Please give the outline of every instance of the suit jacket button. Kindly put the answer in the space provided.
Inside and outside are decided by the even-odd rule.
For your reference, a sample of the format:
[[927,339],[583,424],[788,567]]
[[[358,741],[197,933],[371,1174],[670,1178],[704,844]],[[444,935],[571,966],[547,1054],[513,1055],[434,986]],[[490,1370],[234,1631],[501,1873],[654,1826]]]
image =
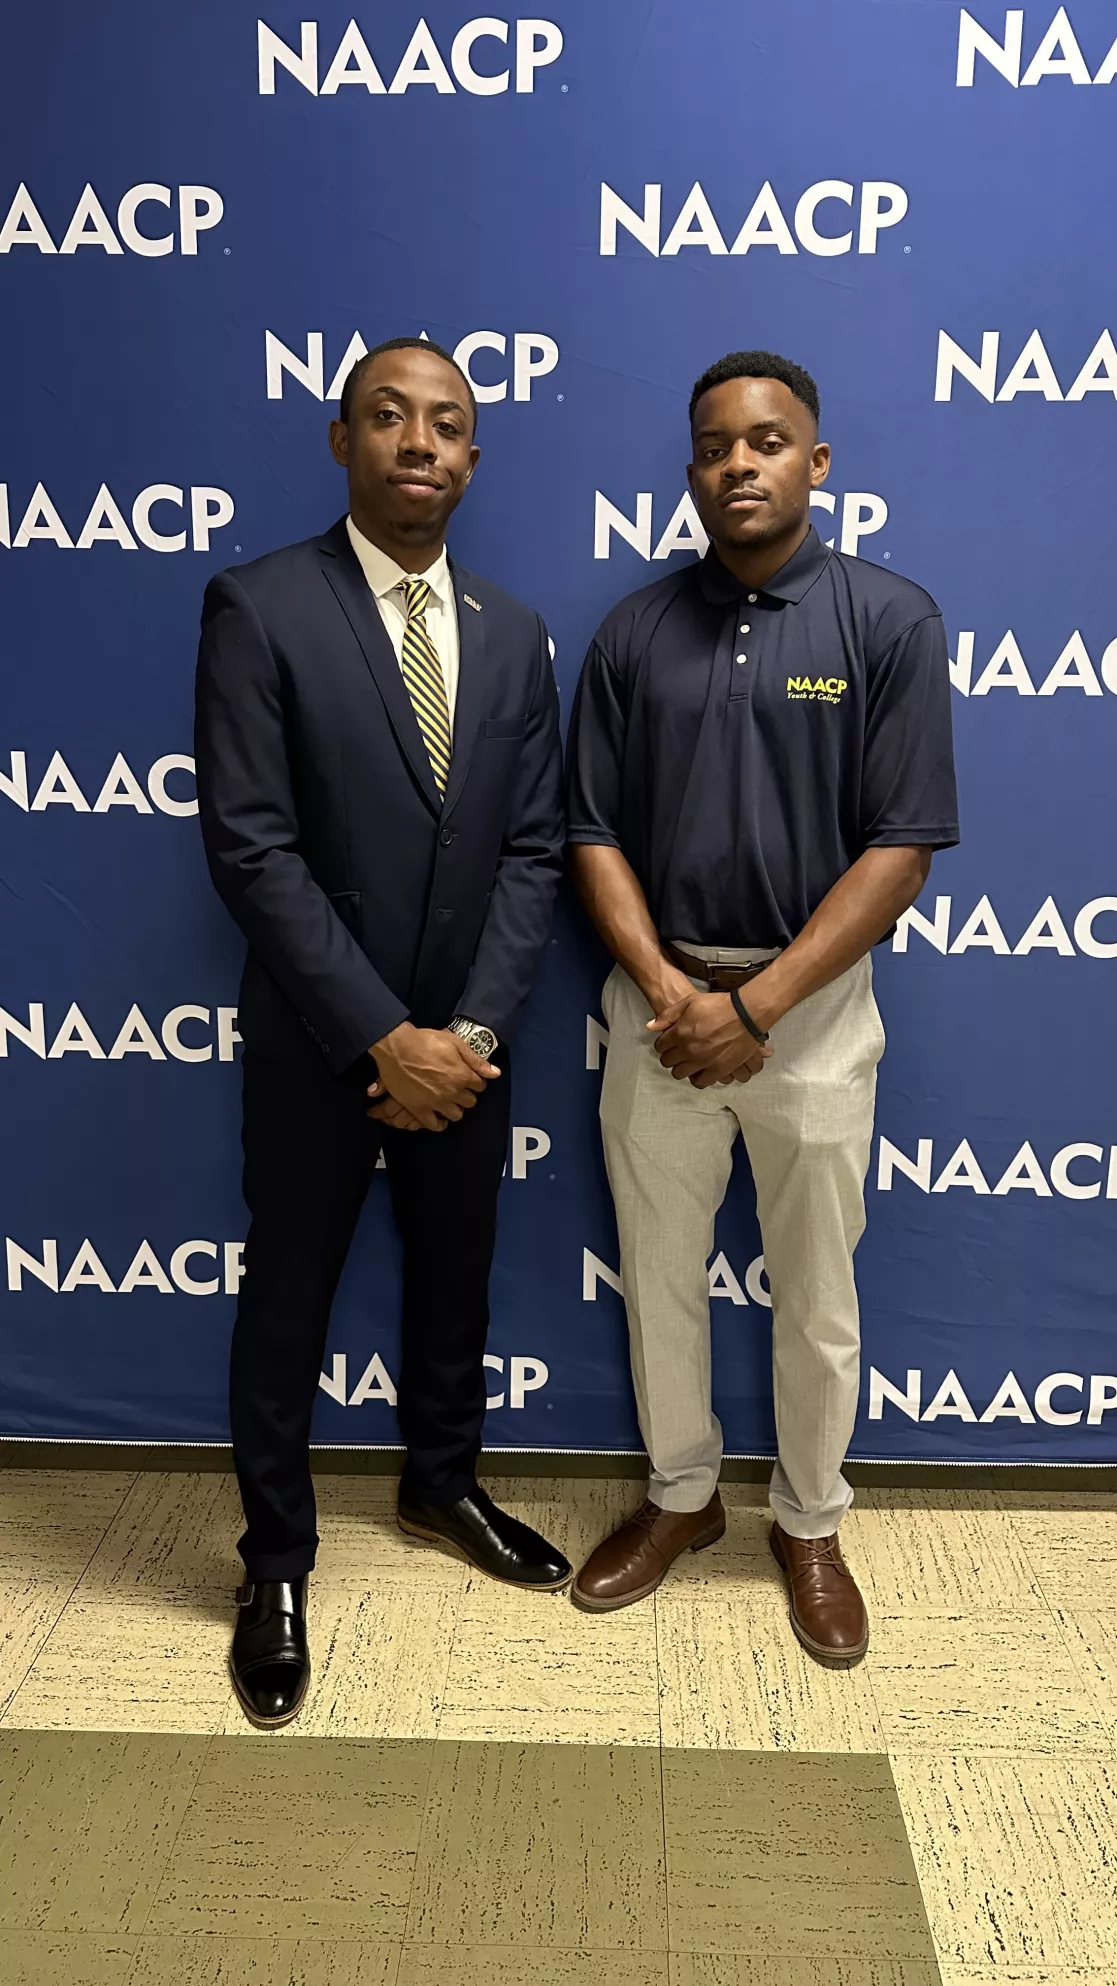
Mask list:
[[454,833],[448,829],[443,828],[440,833],[439,839],[442,847],[449,847],[452,843],[454,839]]

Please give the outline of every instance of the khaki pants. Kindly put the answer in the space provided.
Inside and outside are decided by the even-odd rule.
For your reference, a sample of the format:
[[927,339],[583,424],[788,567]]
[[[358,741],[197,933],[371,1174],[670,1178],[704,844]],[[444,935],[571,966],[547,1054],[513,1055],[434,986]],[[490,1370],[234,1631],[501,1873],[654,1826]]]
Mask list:
[[712,1410],[708,1263],[714,1244],[714,1219],[729,1186],[734,1140],[742,1133],[751,1163],[773,1310],[773,1367],[778,1456],[771,1487],[772,1509],[785,1532],[805,1538],[832,1534],[853,1500],[841,1470],[854,1425],[859,1391],[860,1330],[852,1256],[864,1227],[864,1186],[872,1134],[876,1073],[884,1042],[868,957],[786,1015],[771,1031],[773,1056],[749,1083],[699,1090],[662,1068],[646,1025],[652,1014],[641,992],[619,966],[612,971],[602,998],[610,1036],[601,1100],[602,1141],[616,1209],[638,1419],[651,1461],[650,1495],[665,1510],[692,1511],[704,1507],[717,1484],[722,1452],[721,1428]]

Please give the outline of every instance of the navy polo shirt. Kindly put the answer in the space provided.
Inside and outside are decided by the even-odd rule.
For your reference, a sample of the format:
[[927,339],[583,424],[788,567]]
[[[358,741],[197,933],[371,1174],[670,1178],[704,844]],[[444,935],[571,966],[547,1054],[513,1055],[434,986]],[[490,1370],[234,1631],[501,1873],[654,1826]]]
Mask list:
[[796,936],[833,884],[867,848],[899,845],[952,846],[958,839],[947,647],[940,610],[919,586],[867,561],[827,550],[813,528],[790,560],[760,588],[743,587],[713,553],[624,599],[608,614],[590,645],[572,713],[568,744],[569,841],[619,847],[636,873],[661,936],[710,946],[784,946]]

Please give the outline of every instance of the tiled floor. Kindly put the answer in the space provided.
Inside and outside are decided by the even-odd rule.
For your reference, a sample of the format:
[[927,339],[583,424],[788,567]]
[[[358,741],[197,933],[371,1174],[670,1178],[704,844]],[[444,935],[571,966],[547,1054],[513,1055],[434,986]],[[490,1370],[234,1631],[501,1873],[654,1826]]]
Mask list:
[[[517,1595],[397,1532],[389,1480],[330,1476],[320,1483],[321,1555],[311,1594],[315,1681],[303,1716],[287,1732],[263,1738],[243,1724],[225,1674],[238,1509],[230,1478],[0,1471],[0,1980],[17,1986],[599,1986],[938,1986],[1117,1986],[1117,1496],[862,1492],[843,1535],[872,1612],[868,1660],[848,1675],[809,1663],[790,1632],[760,1491],[728,1486],[729,1531],[718,1547],[682,1561],[655,1601],[606,1617],[583,1616],[563,1597]],[[631,1482],[501,1481],[497,1495],[579,1558],[640,1496]]]
[[296,1945],[320,1967],[333,1951],[370,1950],[390,1980],[393,1953],[421,1979],[426,1959],[478,1981],[498,1958],[512,1977],[519,1957],[543,1979],[561,1954],[560,1974],[594,1954],[601,1976],[665,1977],[669,1954],[749,1968],[745,1961],[879,1958],[933,1967],[930,1932],[888,1760],[880,1755],[672,1751],[661,1757],[654,1747],[311,1738],[286,1746],[216,1737],[0,1731],[0,1921],[13,1963],[28,1968],[17,1939],[70,1951],[89,1970],[133,1956],[132,1979],[197,1977],[239,1981],[245,1956],[262,1952],[270,1965]]

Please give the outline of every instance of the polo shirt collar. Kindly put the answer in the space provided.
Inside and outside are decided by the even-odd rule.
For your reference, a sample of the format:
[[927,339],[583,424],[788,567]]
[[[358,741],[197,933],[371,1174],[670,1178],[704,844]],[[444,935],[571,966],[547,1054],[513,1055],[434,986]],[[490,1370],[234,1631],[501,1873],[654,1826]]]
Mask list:
[[698,566],[701,589],[705,598],[714,604],[727,604],[749,591],[795,604],[799,603],[830,561],[831,552],[822,542],[812,524],[805,539],[789,560],[760,587],[749,588],[728,571],[712,546]]
[[[349,539],[371,590],[378,599],[384,598],[411,575],[358,530],[351,517],[347,517],[346,526]],[[420,576],[444,606],[453,599],[453,585],[445,546],[439,559]]]

